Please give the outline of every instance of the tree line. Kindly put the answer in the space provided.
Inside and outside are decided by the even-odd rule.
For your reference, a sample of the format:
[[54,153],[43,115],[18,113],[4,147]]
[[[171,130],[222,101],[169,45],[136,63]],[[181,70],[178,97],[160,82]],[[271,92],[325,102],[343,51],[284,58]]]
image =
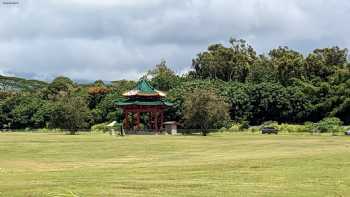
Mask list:
[[[156,89],[168,92],[168,99],[177,105],[167,110],[166,119],[179,121],[184,128],[197,128],[204,124],[207,128],[219,128],[233,122],[247,122],[251,125],[257,125],[271,120],[283,123],[292,123],[317,122],[327,117],[337,117],[347,124],[350,124],[350,64],[348,60],[348,50],[336,47],[317,49],[306,55],[286,47],[280,47],[271,50],[266,54],[258,54],[253,47],[243,40],[230,39],[228,45],[218,44],[210,45],[207,50],[198,54],[192,61],[192,70],[181,76],[172,71],[164,60],[144,75]],[[115,107],[115,100],[120,98],[122,93],[133,88],[136,82],[127,80],[114,81],[106,84],[100,80],[90,84],[81,85],[77,84],[67,77],[58,77],[42,88],[38,88],[33,91],[1,91],[0,96],[0,129],[50,128],[60,128],[75,131],[81,129],[88,129],[93,125],[101,123],[115,121],[122,122],[122,112]]]

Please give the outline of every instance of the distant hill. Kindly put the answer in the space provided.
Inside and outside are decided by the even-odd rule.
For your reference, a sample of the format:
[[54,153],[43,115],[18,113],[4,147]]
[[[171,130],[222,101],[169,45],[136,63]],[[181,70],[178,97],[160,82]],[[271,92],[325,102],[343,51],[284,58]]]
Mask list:
[[22,78],[14,77],[0,76],[0,92],[12,92],[29,91],[33,91],[47,86],[48,84],[45,82],[37,80],[27,80]]

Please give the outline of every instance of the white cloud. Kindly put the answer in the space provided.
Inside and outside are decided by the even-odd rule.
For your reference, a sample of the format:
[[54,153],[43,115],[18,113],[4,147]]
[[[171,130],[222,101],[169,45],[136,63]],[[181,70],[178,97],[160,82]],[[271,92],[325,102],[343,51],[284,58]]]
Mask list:
[[350,16],[350,2],[343,0],[283,0],[230,0],[103,0],[20,0],[20,5],[12,7],[6,6],[0,6],[0,70],[5,70],[11,73],[41,77],[46,76],[50,77],[64,74],[73,78],[114,80],[124,78],[136,78],[163,58],[167,60],[178,73],[188,70],[192,59],[199,52],[205,49],[210,43],[225,42],[232,36],[246,39],[260,52],[282,45],[288,45],[297,50],[308,51],[314,48],[336,45],[343,47],[349,47],[350,43],[348,37],[350,29],[347,25],[347,20]]

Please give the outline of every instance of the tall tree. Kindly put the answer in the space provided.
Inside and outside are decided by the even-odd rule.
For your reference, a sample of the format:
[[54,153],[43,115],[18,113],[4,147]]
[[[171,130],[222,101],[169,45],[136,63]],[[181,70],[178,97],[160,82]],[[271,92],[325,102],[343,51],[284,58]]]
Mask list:
[[62,97],[64,97],[68,96],[75,90],[77,86],[72,80],[67,77],[60,76],[60,77],[55,78],[49,85],[47,88],[42,91],[42,94],[45,99],[52,100],[56,100]]
[[304,59],[302,54],[293,50],[292,50],[287,47],[279,47],[279,48],[271,50],[269,53],[272,63],[277,71],[277,75],[279,82],[283,84],[283,85],[287,85],[291,84],[293,78],[297,79],[302,77],[303,75],[303,71]]
[[230,41],[230,47],[226,47],[221,44],[215,44],[208,47],[208,51],[198,54],[197,58],[193,60],[192,66],[196,72],[196,76],[200,78],[219,79],[226,81],[231,81],[231,80],[243,82],[245,81],[249,73],[250,64],[251,66],[257,58],[255,50],[243,40],[238,40],[231,38]]
[[85,100],[80,97],[64,97],[55,103],[51,111],[50,118],[50,127],[54,128],[58,128],[62,129],[67,130],[73,135],[80,129],[86,129],[90,127],[89,123],[91,119],[91,115]]
[[338,47],[333,47],[331,48],[315,49],[313,53],[317,55],[323,60],[325,64],[331,66],[335,66],[343,68],[346,64],[347,62],[348,50],[346,49],[341,49]]
[[174,87],[175,86],[177,81],[177,77],[174,71],[169,68],[165,60],[162,60],[160,63],[155,66],[155,68],[149,71],[148,72],[146,76],[147,78],[151,78],[151,84],[156,88],[163,91],[167,91]]
[[250,82],[256,83],[269,82],[277,82],[278,80],[278,78],[275,66],[274,65],[270,59],[264,55],[260,55],[254,63],[250,66],[250,70],[248,80]]
[[341,49],[338,47],[331,47],[333,48],[329,48],[317,49],[310,53],[306,59],[305,68],[306,75],[310,79],[318,78],[321,80],[326,80],[331,76],[336,73],[338,69],[342,69],[346,68],[347,64],[347,58],[348,50],[346,49]]
[[195,91],[187,94],[184,104],[184,115],[185,125],[191,128],[200,128],[202,131],[202,135],[206,136],[210,128],[216,128],[221,125],[219,124],[229,120],[228,105],[225,101],[223,97],[217,96],[214,92],[210,90],[200,89],[196,89]]

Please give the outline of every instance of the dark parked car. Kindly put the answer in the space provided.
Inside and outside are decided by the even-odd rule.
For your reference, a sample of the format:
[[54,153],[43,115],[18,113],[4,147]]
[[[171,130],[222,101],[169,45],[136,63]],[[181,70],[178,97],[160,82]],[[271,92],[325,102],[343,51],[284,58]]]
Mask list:
[[346,135],[350,136],[350,130],[349,130],[345,132],[345,136]]
[[263,134],[278,134],[278,129],[273,127],[264,127],[261,129],[262,133]]

